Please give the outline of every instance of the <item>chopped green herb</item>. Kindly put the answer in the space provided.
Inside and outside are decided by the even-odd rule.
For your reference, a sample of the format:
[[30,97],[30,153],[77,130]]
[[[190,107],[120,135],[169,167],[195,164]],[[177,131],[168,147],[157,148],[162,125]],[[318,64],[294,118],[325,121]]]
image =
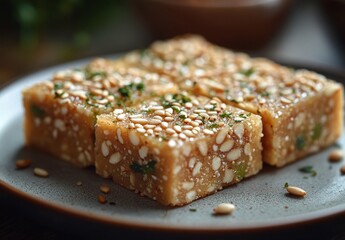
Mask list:
[[197,210],[196,208],[190,208],[189,211],[194,212],[198,211]]
[[172,98],[176,101],[182,103],[192,102],[191,101],[191,99],[186,96],[182,94],[174,94]]
[[246,171],[246,164],[242,163],[243,164],[238,165],[236,169],[236,178],[239,182],[241,180],[245,177]]
[[125,86],[118,89],[118,90],[122,97],[130,98],[131,96],[131,92],[129,86]]
[[220,126],[216,123],[213,123],[209,125],[208,124],[208,128],[216,128]]
[[59,90],[57,89],[62,89],[64,85],[63,83],[54,83],[54,91]]
[[137,90],[142,92],[143,90],[144,92],[145,86],[143,83],[138,83],[136,86],[136,88]]
[[299,135],[301,136],[297,136],[296,141],[296,146],[298,150],[302,150],[305,146],[306,145],[305,138],[303,135]]
[[251,116],[249,114],[247,115],[242,113],[238,115],[240,116],[240,117],[245,119],[249,116]]
[[223,111],[224,112],[220,114],[220,117],[225,118],[231,118],[232,113],[231,112]]
[[32,113],[35,117],[37,117],[41,118],[45,116],[45,111],[39,107],[35,105],[31,105],[31,108],[30,109]]
[[262,92],[259,94],[263,97],[269,97],[270,95],[271,94],[265,91],[263,92]]
[[180,113],[181,110],[176,106],[172,106],[171,108],[178,113]]
[[184,120],[185,118],[186,120],[186,115],[179,115],[179,118]]
[[254,72],[254,69],[253,68],[249,68],[251,69],[242,70],[238,73],[240,73],[246,76],[247,77],[251,76]]
[[107,77],[107,73],[103,71],[93,71],[89,69],[86,69],[85,72],[85,78],[88,79],[92,79],[97,76],[104,78]]
[[308,173],[311,174],[312,177],[314,177],[318,174],[317,173],[313,168],[313,166],[306,166],[298,169],[300,170],[299,171],[304,173]]
[[284,184],[284,188],[290,187],[289,186],[289,184],[287,182]]
[[321,124],[319,123],[317,124],[316,124],[312,131],[312,140],[316,140],[320,138],[321,134],[323,129]]
[[130,169],[134,172],[144,174],[149,174],[154,172],[155,170],[155,166],[157,162],[154,160],[152,160],[147,163],[148,164],[141,165],[135,162],[134,162],[130,165]]
[[148,55],[148,49],[142,49],[140,52],[140,57],[143,58],[147,55]]
[[136,114],[136,110],[133,108],[126,107],[125,109],[126,111],[127,112],[131,114]]

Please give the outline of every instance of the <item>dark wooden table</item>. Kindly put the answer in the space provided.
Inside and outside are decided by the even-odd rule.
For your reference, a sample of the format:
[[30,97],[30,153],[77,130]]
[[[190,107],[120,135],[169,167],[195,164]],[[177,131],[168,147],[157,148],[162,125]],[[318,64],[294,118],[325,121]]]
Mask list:
[[[315,1],[299,1],[287,22],[281,30],[278,36],[264,49],[250,53],[254,55],[265,56],[286,61],[332,68],[333,69],[345,69],[345,62],[344,47],[337,38],[332,35]],[[23,201],[17,199],[4,191],[0,189],[0,239],[66,239],[77,238],[92,239],[96,238],[97,233],[85,236],[81,227],[65,229],[66,226],[60,225],[58,220],[54,221],[54,213],[48,212],[44,214],[37,206],[32,209]],[[129,11],[121,15],[121,20],[112,26],[103,29],[99,35],[97,44],[75,58],[124,51],[144,46],[150,42],[151,38],[138,19]],[[283,229],[276,231],[253,233],[242,235],[227,236],[229,240],[231,237],[245,239],[327,239],[338,240],[345,239],[345,215],[331,219],[290,229]],[[19,69],[15,67],[0,68],[0,85],[13,79],[20,75],[61,62],[61,59],[54,58],[54,51],[51,51],[49,57],[45,57],[46,61],[37,61],[29,67]],[[133,237],[137,236],[146,239],[170,239],[175,238],[206,239],[211,236],[181,235],[177,236],[165,233],[138,232],[118,229],[118,233]],[[0,59],[1,64],[6,62],[7,66],[16,66],[14,61],[10,62]],[[8,43],[8,51],[16,47]],[[116,236],[104,236],[110,238],[120,238]],[[217,236],[222,240],[225,236]],[[0,144],[5,144],[2,138]],[[63,220],[63,216],[56,216]]]

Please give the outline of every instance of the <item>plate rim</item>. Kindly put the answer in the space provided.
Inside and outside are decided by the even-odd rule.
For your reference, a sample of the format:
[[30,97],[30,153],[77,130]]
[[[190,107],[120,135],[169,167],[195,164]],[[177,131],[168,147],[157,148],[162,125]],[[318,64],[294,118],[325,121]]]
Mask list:
[[[132,220],[125,220],[91,212],[86,212],[82,210],[76,209],[70,206],[65,206],[56,202],[50,202],[39,197],[25,192],[6,182],[0,178],[0,187],[4,190],[12,195],[20,198],[38,206],[42,206],[52,211],[56,214],[64,214],[74,218],[76,217],[85,221],[94,222],[110,225],[116,227],[124,227],[128,229],[157,231],[168,232],[175,231],[173,232],[204,233],[226,233],[255,232],[259,231],[283,229],[305,225],[321,222],[341,216],[345,216],[345,204],[322,210],[309,213],[304,218],[296,219],[296,216],[292,216],[273,222],[266,222],[262,224],[255,223],[241,227],[231,227],[227,226],[217,227],[204,227],[200,228],[196,227],[158,225],[154,223],[146,223],[136,222]],[[13,85],[18,84],[26,79],[46,72],[50,72],[56,69],[62,69],[67,66],[84,64],[92,59],[101,58],[116,58],[123,53],[117,53],[93,57],[83,58],[55,65],[17,77],[16,80],[6,82],[0,86],[0,95]],[[296,68],[312,70],[327,76],[330,75],[337,76],[338,79],[344,79],[340,82],[344,85],[345,77],[345,71],[338,69],[334,69],[327,67],[304,63],[279,60],[274,59],[273,61],[286,66],[290,66]]]

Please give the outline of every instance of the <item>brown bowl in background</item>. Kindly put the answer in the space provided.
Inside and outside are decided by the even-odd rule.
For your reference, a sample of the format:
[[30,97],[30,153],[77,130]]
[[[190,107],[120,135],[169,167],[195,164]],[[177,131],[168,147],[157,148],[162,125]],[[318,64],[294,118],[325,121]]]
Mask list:
[[259,49],[268,43],[279,29],[287,16],[294,0],[134,0],[133,2],[136,9],[153,34],[155,38],[161,39],[168,38],[178,35],[188,33],[193,33],[202,35],[210,41],[221,45],[235,49],[252,50]]

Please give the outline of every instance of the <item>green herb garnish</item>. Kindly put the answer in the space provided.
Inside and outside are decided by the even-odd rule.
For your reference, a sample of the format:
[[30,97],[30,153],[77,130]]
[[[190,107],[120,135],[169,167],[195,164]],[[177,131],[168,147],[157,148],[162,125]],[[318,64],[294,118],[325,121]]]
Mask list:
[[131,96],[131,91],[128,85],[123,87],[122,87],[118,89],[118,90],[122,97],[130,98]]
[[220,117],[225,118],[231,118],[232,113],[230,112],[225,111],[219,115]]
[[196,208],[190,208],[189,211],[194,212],[198,211],[197,210]]
[[45,111],[39,107],[35,105],[31,105],[30,109],[33,115],[37,117],[41,118],[45,116]]
[[313,168],[313,166],[307,166],[299,168],[299,171],[304,173],[308,173],[311,174],[312,177],[314,177],[318,174],[317,173]]
[[317,124],[316,124],[312,131],[312,140],[316,140],[320,138],[322,132],[322,128],[323,129],[321,124],[319,123]]
[[136,86],[136,89],[141,92],[144,91],[145,87],[146,86],[142,83],[138,83]]
[[255,69],[251,68],[246,70],[240,70],[242,71],[238,72],[246,76],[247,77],[251,76],[254,72],[254,70]]
[[147,174],[153,173],[155,170],[155,166],[157,162],[154,160],[152,160],[147,163],[148,164],[141,165],[135,162],[134,162],[130,165],[130,169],[134,172],[136,173]]
[[269,97],[270,95],[271,94],[265,91],[263,92],[262,92],[259,94],[263,97]]
[[290,187],[289,186],[289,184],[287,182],[284,184],[284,188]]
[[216,123],[213,123],[209,125],[208,124],[208,128],[216,128],[220,126]]
[[306,145],[305,138],[303,135],[299,135],[301,136],[297,136],[296,141],[296,146],[298,150],[302,150],[305,146]]
[[246,171],[246,164],[242,163],[243,164],[238,165],[236,169],[236,178],[239,182],[241,180],[245,177]]

